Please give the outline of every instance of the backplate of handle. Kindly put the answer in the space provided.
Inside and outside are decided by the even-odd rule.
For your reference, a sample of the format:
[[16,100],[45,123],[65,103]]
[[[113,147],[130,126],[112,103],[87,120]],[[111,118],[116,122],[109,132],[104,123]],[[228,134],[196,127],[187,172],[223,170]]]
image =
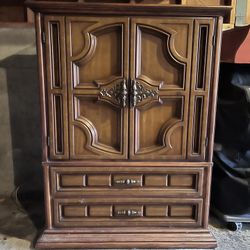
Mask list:
[[130,88],[130,92],[128,89],[127,85],[127,81],[124,77],[119,83],[110,88],[102,87],[99,94],[100,98],[102,98],[115,102],[119,104],[121,108],[125,108],[127,105],[128,101],[130,101],[130,106],[133,107],[137,106],[139,103],[146,99],[151,98],[158,98],[158,90],[149,88],[147,88],[142,84],[139,82],[135,80],[131,80]]
[[130,103],[132,107],[134,107],[139,103],[148,98],[158,97],[158,90],[152,89],[148,89],[143,85],[137,81],[135,80],[131,80],[130,97]]
[[141,184],[141,181],[140,180],[128,179],[118,179],[120,180],[115,180],[114,183],[116,184],[129,186],[137,184]]
[[128,96],[127,81],[126,79],[122,79],[121,81],[109,88],[105,86],[106,87],[101,87],[101,89],[99,93],[99,98],[108,100],[119,104],[121,108],[125,108],[127,104],[128,100]]
[[124,210],[118,210],[116,213],[117,216],[121,216],[124,217],[122,216],[129,217],[140,217],[142,215],[141,211],[139,211],[131,209],[125,210],[127,209],[122,209]]

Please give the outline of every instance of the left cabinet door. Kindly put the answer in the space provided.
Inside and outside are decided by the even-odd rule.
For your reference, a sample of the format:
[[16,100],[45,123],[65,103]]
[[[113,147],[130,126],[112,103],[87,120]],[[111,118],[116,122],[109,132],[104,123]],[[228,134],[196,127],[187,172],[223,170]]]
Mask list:
[[49,155],[50,159],[69,159],[68,136],[68,121],[67,88],[66,65],[65,26],[65,18],[62,16],[45,16],[44,20],[45,42],[45,56],[46,60],[45,67],[46,82],[47,82],[46,88],[48,93],[48,107],[49,129],[49,136],[48,140],[49,148]]
[[128,85],[128,54],[129,34],[128,30],[129,18],[67,16],[66,21],[67,72],[68,94],[70,159],[126,159],[128,152]]

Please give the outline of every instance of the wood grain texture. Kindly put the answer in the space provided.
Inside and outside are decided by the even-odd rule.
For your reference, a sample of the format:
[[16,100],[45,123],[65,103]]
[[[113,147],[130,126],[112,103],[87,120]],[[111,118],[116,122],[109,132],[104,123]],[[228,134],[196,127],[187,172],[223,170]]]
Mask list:
[[207,230],[212,166],[212,157],[219,57],[222,23],[221,16],[227,13],[230,8],[216,7],[206,8],[198,7],[194,8],[141,3],[90,3],[29,1],[30,7],[36,11],[37,42],[39,61],[39,72],[41,98],[43,159],[47,229],[37,242],[37,247],[46,248],[207,248],[216,247],[216,242]]
[[[151,226],[166,227],[170,226],[173,227],[198,227],[201,225],[202,213],[202,199],[187,199],[161,198],[119,198],[115,197],[109,198],[90,198],[87,197],[83,198],[62,198],[54,199],[53,206],[53,219],[54,217],[53,225],[54,227],[63,228],[67,228],[76,227],[80,228],[85,227],[92,227],[97,225],[101,227],[106,226],[132,227],[136,226],[141,227]],[[162,213],[154,216],[147,214],[148,207],[156,211],[159,205],[164,206],[168,209],[167,213]],[[84,208],[87,210],[80,217],[78,213],[80,208]],[[64,210],[71,205],[71,211],[68,210],[69,214],[65,215]]]
[[93,3],[71,2],[67,1],[63,3],[54,1],[45,1],[27,0],[26,5],[30,7],[33,11],[37,12],[50,13],[79,14],[94,14],[98,13],[100,15],[140,15],[145,16],[149,15],[154,16],[178,16],[179,13],[183,16],[224,16],[230,12],[231,8],[230,6],[212,6],[208,7],[196,6],[191,6],[169,5],[164,6],[155,4],[133,4],[115,3],[111,4],[103,3],[101,4],[97,3]]
[[50,126],[49,127],[50,135],[47,139],[47,144],[50,144],[49,151],[51,159],[69,159],[68,140],[68,128],[67,87],[66,74],[65,51],[66,53],[65,40],[64,17],[60,16],[55,17],[51,16],[49,17],[45,17],[44,22],[44,34],[46,37],[45,45],[46,61],[46,84],[48,103],[49,108],[48,113]]
[[[72,159],[95,159],[99,158],[108,159],[122,159],[127,158],[127,153],[128,141],[127,137],[128,129],[128,110],[119,103],[115,97],[116,93],[120,95],[120,86],[128,77],[128,18],[113,18],[81,17],[66,17],[67,46],[67,67],[69,87],[69,98],[70,134],[70,154]],[[106,92],[113,88],[112,92]],[[110,98],[102,98],[106,96]]]
[[[190,100],[189,130],[188,149],[188,158],[192,160],[206,160],[206,149],[208,141],[207,128],[208,122],[207,115],[208,117],[209,102],[210,94],[209,96],[210,87],[212,83],[211,72],[212,59],[214,46],[214,25],[215,27],[214,19],[210,18],[210,19],[195,20],[194,29],[195,38],[193,44],[194,48],[193,49],[194,53],[192,65],[193,68],[192,73],[192,80]],[[201,55],[204,57],[203,64],[200,57],[200,51],[203,47],[206,52],[205,55]],[[203,33],[204,39],[202,36],[202,30],[203,26],[207,31]],[[199,83],[200,80],[203,83]]]
[[[158,19],[132,18],[131,37],[132,42],[131,53],[131,61],[130,74],[133,79],[141,86],[146,89],[155,89],[157,92],[157,99],[152,97],[141,101],[130,111],[130,117],[134,117],[130,121],[130,141],[132,144],[130,147],[130,155],[132,159],[160,159],[164,160],[177,159],[186,159],[186,147],[187,119],[189,102],[191,59],[192,32],[193,19],[170,18]],[[184,44],[178,41],[186,41]]]
[[[147,232],[147,234],[138,232],[130,233],[124,232],[118,229],[114,232],[109,232],[109,229],[105,228],[101,234],[93,233],[80,233],[70,234],[64,231],[58,232],[47,230],[38,241],[36,247],[39,248],[166,248],[212,248],[216,248],[216,243],[212,235],[207,230],[196,230],[192,231],[190,228],[188,235],[186,230],[169,230],[164,232],[162,229],[152,233]],[[94,232],[97,229],[93,229]]]
[[[73,195],[76,195],[80,197],[89,196],[113,195],[120,196],[147,196],[184,197],[203,197],[204,193],[203,186],[204,181],[207,177],[207,172],[212,167],[198,167],[192,166],[186,168],[182,167],[172,167],[168,166],[162,167],[152,165],[147,167],[142,164],[140,166],[128,167],[120,167],[118,162],[118,166],[112,167],[98,167],[93,164],[83,167],[75,167],[73,164],[70,168],[68,167],[55,165],[51,166],[50,173],[51,192],[54,197],[69,197]],[[134,184],[131,180],[137,181]],[[127,180],[131,181],[128,184]]]
[[53,219],[52,215],[51,200],[51,192],[50,181],[48,181],[49,179],[49,167],[50,166],[46,165],[44,167],[43,165],[44,189],[44,195],[45,209],[46,227],[47,229],[51,229],[52,227],[52,223]]
[[194,6],[227,6],[231,7],[231,11],[226,15],[224,19],[223,30],[231,29],[234,28],[235,25],[237,1],[235,0],[185,0],[185,3],[183,4]]
[[39,79],[40,107],[40,113],[41,133],[42,155],[42,161],[47,161],[48,159],[48,150],[47,139],[48,135],[47,106],[46,84],[45,81],[45,70],[44,61],[45,59],[43,55],[44,55],[44,49],[42,41],[43,23],[42,19],[42,15],[38,12],[35,16],[36,24],[35,22],[36,32],[36,43],[38,59],[38,65],[39,69],[38,74]]

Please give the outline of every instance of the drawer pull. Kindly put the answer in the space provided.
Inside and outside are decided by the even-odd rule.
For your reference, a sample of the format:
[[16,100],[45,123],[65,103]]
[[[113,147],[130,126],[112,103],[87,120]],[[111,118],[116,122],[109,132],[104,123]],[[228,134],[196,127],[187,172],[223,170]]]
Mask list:
[[119,180],[115,180],[115,182],[114,180],[115,184],[130,185],[139,184],[142,182],[140,180],[128,179],[123,179]]
[[133,217],[137,217],[141,216],[141,212],[139,211],[129,209],[127,210],[118,210],[116,214],[118,215],[116,216],[126,216],[131,217],[135,216]]

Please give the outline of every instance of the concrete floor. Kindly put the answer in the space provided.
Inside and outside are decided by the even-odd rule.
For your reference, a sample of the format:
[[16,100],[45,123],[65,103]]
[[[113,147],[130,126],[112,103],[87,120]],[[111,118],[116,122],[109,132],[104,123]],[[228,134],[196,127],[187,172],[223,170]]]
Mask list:
[[[33,249],[33,243],[41,230],[43,223],[43,205],[38,201],[34,201],[34,199],[32,203],[23,203],[23,206],[16,204],[12,199],[6,198],[0,198],[0,250],[22,250]],[[211,218],[210,228],[218,242],[218,249],[225,250],[250,250],[250,225],[245,224],[242,231],[238,232],[232,232],[225,229],[223,225],[218,222],[215,218]]]

